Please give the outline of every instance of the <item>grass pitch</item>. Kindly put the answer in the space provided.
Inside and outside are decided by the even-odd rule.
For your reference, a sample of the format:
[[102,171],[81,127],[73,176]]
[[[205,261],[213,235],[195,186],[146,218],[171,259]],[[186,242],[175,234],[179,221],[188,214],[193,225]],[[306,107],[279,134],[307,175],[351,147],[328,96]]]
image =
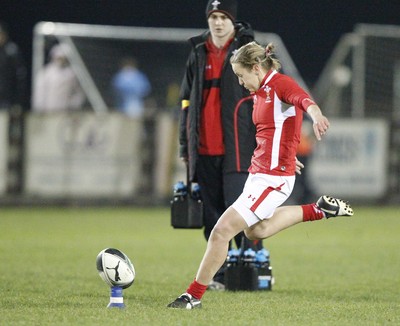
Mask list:
[[[300,224],[264,242],[270,253],[276,283],[272,291],[206,293],[203,299],[203,309],[191,311],[167,309],[166,305],[184,291],[193,278],[205,248],[202,230],[174,230],[170,225],[169,208],[95,208],[9,208],[0,210],[0,252],[1,262],[0,285],[0,325],[268,325],[400,325],[400,209],[396,207],[355,207],[355,216]],[[124,291],[125,310],[105,308],[109,301],[109,287],[99,278],[95,265],[96,256],[103,248],[114,247],[126,253],[134,264],[137,274],[135,283]]]

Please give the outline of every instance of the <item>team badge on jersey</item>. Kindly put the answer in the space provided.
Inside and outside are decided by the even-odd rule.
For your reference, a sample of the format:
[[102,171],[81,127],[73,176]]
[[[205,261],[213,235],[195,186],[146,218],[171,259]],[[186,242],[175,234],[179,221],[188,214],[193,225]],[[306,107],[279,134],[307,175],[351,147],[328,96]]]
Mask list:
[[272,102],[270,95],[271,88],[270,87],[266,85],[264,88],[265,93],[266,91],[266,96],[265,103],[268,103]]

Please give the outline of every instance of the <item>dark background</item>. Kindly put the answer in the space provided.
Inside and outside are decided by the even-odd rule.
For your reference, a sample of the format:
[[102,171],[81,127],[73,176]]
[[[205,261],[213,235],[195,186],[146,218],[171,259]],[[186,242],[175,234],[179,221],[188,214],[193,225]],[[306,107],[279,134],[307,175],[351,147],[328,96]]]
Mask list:
[[[254,29],[263,32],[273,32],[281,36],[301,74],[310,87],[314,84],[338,41],[343,33],[352,32],[356,23],[366,23],[400,25],[400,0],[377,1],[365,0],[354,1],[330,0],[311,1],[285,0],[280,1],[258,0],[239,0],[238,20],[249,21]],[[68,1],[54,0],[2,0],[0,6],[0,19],[4,21],[9,25],[11,38],[19,45],[24,54],[27,63],[30,69],[32,52],[32,38],[34,25],[40,21],[47,21],[112,25],[158,27],[207,28],[205,13],[206,0],[95,0]]]

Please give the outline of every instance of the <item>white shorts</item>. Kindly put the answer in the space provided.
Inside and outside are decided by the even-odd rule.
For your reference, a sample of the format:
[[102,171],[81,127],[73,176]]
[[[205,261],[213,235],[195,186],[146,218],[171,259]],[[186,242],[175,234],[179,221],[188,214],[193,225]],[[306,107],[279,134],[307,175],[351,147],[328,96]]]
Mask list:
[[262,220],[272,217],[277,207],[281,206],[289,197],[293,189],[295,181],[295,176],[276,176],[258,173],[256,174],[250,174],[246,182],[242,193],[232,205],[232,206],[243,218],[249,227],[257,223]]

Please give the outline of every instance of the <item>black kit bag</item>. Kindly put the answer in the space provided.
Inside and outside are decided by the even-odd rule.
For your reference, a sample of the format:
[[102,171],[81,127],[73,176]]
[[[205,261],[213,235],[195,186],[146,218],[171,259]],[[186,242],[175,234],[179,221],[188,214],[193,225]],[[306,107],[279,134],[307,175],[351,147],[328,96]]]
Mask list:
[[188,165],[187,167],[187,176],[186,185],[184,182],[180,181],[174,185],[174,193],[171,202],[171,224],[173,228],[190,229],[197,229],[203,227],[203,202],[200,195],[200,190],[197,183],[191,183],[189,180]]

